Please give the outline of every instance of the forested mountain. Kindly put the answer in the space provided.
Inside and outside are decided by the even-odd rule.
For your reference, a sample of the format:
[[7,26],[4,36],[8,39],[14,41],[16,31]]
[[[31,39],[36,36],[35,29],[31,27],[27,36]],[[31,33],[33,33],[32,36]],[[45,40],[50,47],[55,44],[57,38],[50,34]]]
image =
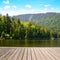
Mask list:
[[21,19],[10,17],[9,18],[8,14],[5,16],[0,15],[0,40],[11,39],[20,39],[21,40],[26,39],[30,40],[34,39],[38,40],[36,39],[51,39],[60,38],[60,33],[58,32],[54,32],[56,31],[52,30],[39,26],[35,24],[30,23],[32,22],[27,22],[21,21]]
[[20,18],[20,19],[25,21],[29,21],[40,26],[47,27],[48,29],[52,29],[56,31],[60,31],[60,25],[59,27],[60,23],[60,13],[50,12],[51,13],[47,12],[49,13],[45,13],[35,14],[26,14],[15,16],[13,17],[16,18]]

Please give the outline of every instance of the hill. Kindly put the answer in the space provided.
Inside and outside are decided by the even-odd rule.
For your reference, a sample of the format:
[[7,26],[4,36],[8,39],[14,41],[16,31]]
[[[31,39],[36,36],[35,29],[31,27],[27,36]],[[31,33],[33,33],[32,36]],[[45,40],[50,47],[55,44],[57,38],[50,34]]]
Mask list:
[[43,39],[55,39],[60,37],[60,33],[58,32],[56,32],[52,30],[50,30],[46,28],[39,26],[35,24],[30,23],[32,22],[28,22],[20,21],[20,20],[15,18],[15,19],[8,16],[8,14],[5,16],[0,16],[0,40],[4,39],[2,40],[7,39],[15,39],[26,40],[26,39],[30,40],[35,39],[33,40],[37,39],[35,40],[40,39],[38,40]]
[[36,14],[26,14],[14,16],[12,17],[16,18],[20,18],[20,19],[25,21],[29,21],[40,26],[47,27],[48,29],[52,29],[56,31],[60,31],[60,25],[59,27],[60,23],[60,13],[50,12],[46,13],[42,13]]

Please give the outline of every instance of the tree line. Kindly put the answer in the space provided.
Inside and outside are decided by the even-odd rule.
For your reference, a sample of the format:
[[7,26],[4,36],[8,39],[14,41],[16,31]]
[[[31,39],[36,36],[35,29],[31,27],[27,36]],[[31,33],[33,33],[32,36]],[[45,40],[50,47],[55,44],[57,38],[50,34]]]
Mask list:
[[9,16],[7,13],[6,16],[4,16],[0,15],[0,40],[13,39],[25,40],[26,39],[30,40],[35,39],[35,40],[40,39],[38,40],[43,39],[53,39],[60,38],[60,32],[56,32],[52,30],[46,28],[40,27],[42,26],[37,26],[37,25],[30,23],[32,22],[27,22],[21,21],[21,20],[17,18],[9,17]]

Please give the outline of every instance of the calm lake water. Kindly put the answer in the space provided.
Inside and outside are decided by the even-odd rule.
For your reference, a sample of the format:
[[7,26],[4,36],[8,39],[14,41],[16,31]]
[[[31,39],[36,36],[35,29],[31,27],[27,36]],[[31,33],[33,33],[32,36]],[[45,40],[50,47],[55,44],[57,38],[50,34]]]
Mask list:
[[0,40],[0,46],[13,47],[60,47],[60,40]]

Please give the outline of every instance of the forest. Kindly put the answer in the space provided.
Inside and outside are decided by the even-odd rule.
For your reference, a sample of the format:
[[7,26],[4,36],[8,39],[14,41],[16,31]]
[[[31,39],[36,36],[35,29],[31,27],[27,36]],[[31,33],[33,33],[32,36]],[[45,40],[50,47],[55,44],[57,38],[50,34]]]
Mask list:
[[13,16],[15,18],[20,18],[20,20],[32,22],[30,23],[35,24],[39,26],[46,27],[49,29],[51,29],[57,32],[60,32],[60,13],[54,12],[46,12],[48,13],[43,13],[31,14],[25,14]]
[[0,40],[12,39],[17,40],[15,39],[23,40],[27,39],[28,40],[34,40],[32,39],[37,40],[38,39],[39,40],[44,39],[48,39],[48,40],[52,39],[53,40],[59,38],[60,38],[60,32],[57,32],[51,29],[49,29],[45,27],[39,26],[30,22],[25,22],[19,19],[20,18],[16,18],[10,17],[7,13],[6,16],[0,15]]

